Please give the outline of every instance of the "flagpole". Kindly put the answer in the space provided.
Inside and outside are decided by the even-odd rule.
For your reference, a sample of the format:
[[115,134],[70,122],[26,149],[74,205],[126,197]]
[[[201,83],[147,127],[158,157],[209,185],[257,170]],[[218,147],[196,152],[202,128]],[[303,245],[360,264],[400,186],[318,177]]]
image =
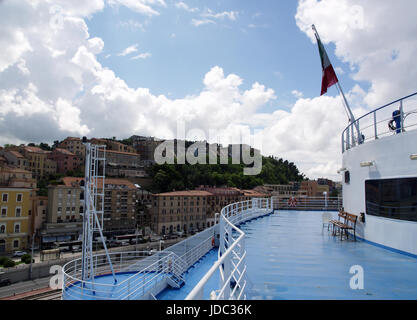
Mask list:
[[[357,130],[358,134],[358,142],[361,143],[362,143],[362,137],[360,133],[359,124],[357,123],[346,98],[343,90],[340,84],[340,82],[338,78],[337,85],[337,86],[341,95],[343,99],[344,104],[350,116],[350,122],[352,125],[354,124]],[[319,34],[314,24],[313,23],[312,28],[316,35],[317,39],[321,41]]]

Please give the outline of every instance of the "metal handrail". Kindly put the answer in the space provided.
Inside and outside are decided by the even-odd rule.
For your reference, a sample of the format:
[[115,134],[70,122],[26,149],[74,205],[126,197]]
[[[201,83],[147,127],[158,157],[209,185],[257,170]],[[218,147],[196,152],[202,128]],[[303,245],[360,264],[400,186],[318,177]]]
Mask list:
[[[212,239],[214,236],[214,230],[219,226],[213,226],[164,250],[149,256],[147,251],[139,252],[118,252],[110,254],[110,258],[118,272],[126,272],[133,271],[132,275],[120,282],[113,284],[107,284],[81,280],[81,258],[73,260],[64,265],[63,270],[63,293],[67,298],[80,299],[99,299],[98,295],[101,293],[108,293],[111,288],[112,293],[110,298],[107,294],[106,299],[115,299],[119,300],[137,298],[141,291],[144,297],[148,290],[155,286],[161,281],[172,275],[168,266],[171,259],[173,273],[178,280],[182,280],[182,274],[197,261],[209,251],[213,248]],[[109,266],[107,262],[105,254],[99,254],[93,256],[96,272],[96,276],[105,275],[109,274]],[[71,286],[76,286],[82,292],[82,296],[73,296],[70,291],[65,289]],[[129,289],[126,293],[126,284]],[[185,250],[182,250],[182,246],[185,246]]]
[[[205,286],[211,277],[219,270],[221,282],[220,289],[211,292],[211,299],[219,300],[220,299],[237,299],[246,298],[245,292],[246,284],[245,275],[246,277],[246,266],[245,262],[246,252],[244,244],[245,233],[234,224],[242,223],[254,218],[268,214],[273,211],[273,201],[271,197],[270,199],[254,199],[231,204],[222,209],[220,215],[220,239],[219,258],[188,295],[185,300],[203,299]],[[232,278],[235,282],[235,286],[231,292],[229,288]],[[233,238],[233,232],[238,234],[237,238]],[[233,263],[233,259],[237,260],[237,264]],[[240,288],[239,294],[236,296],[238,288]],[[231,264],[234,268],[229,268]]]
[[[416,92],[375,109],[358,118],[355,122],[349,124],[342,132],[342,153],[351,148],[370,140],[375,139],[375,140],[382,136],[390,133],[390,131],[378,132],[378,125],[393,118],[384,118],[384,120],[377,120],[377,112],[385,109],[386,111],[391,105],[391,107],[399,103],[399,120],[401,125],[394,130],[394,133],[400,133],[404,132],[406,128],[410,128],[417,125],[417,121],[406,126],[404,122],[409,115],[417,113],[417,109],[410,109],[408,112],[404,111],[404,101],[417,95],[417,92]],[[370,129],[374,128],[369,135],[363,139],[363,130]],[[364,119],[369,120],[369,124],[361,128],[360,124]],[[355,129],[359,127],[359,132]],[[395,110],[398,110],[397,106]]]

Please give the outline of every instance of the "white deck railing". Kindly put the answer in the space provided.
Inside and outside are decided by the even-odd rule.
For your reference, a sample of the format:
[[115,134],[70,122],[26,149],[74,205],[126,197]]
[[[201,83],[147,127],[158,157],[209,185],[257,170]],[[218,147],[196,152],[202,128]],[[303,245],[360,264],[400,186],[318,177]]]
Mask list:
[[[385,105],[374,110],[357,119],[355,122],[350,124],[342,133],[342,153],[358,145],[389,135],[400,134],[408,130],[413,130],[417,128],[417,93],[415,93]],[[395,128],[391,129],[388,124],[393,120],[397,120],[398,124],[394,123],[390,124]],[[398,115],[394,119],[393,114],[394,111],[398,111]],[[360,133],[356,130],[358,126]]]
[[246,267],[245,260],[246,256],[245,243],[245,233],[236,226],[251,219],[253,219],[273,212],[273,204],[272,198],[267,199],[256,199],[235,203],[227,206],[222,209],[220,215],[220,227],[219,231],[220,235],[219,258],[193,289],[186,298],[186,300],[203,300],[205,287],[209,279],[219,270],[220,280],[219,289],[210,293],[210,299],[217,300],[238,300],[247,298],[246,291],[247,282],[246,277]]
[[[82,272],[81,265],[82,267],[81,259],[72,260],[63,266],[63,299],[70,300],[88,300],[92,299],[119,300],[132,300],[143,299],[149,296],[149,292],[154,292],[158,286],[163,286],[163,283],[174,276],[176,280],[182,280],[182,275],[186,271],[202,257],[214,247],[213,242],[216,230],[219,225],[215,225],[162,251],[157,252],[149,257],[149,252],[125,252],[111,253],[110,258],[116,274],[125,273],[132,273],[125,280],[114,283],[100,283],[96,281],[83,281],[81,276]],[[95,273],[95,277],[111,274],[111,269],[105,254],[93,255]]]
[[343,205],[343,197],[315,197],[299,196],[291,197],[287,196],[283,197],[279,197],[273,196],[274,210],[289,210],[287,209],[295,210],[306,210],[304,211],[312,210],[337,211],[341,209]]

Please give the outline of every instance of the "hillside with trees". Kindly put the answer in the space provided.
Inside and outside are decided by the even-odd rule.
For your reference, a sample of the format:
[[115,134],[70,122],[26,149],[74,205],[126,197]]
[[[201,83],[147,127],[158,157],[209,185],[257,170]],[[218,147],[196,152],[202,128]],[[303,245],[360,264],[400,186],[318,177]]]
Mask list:
[[286,184],[290,181],[302,181],[305,177],[292,162],[278,158],[270,157],[262,157],[262,170],[259,175],[249,176],[243,174],[244,164],[231,164],[231,157],[228,165],[214,164],[215,165],[206,164],[198,164],[194,165],[186,164],[173,164],[155,165],[150,168],[149,172],[150,176],[153,180],[152,192],[168,192],[176,190],[180,190],[193,189],[201,185],[236,187],[242,189],[251,189],[257,186],[265,184]]

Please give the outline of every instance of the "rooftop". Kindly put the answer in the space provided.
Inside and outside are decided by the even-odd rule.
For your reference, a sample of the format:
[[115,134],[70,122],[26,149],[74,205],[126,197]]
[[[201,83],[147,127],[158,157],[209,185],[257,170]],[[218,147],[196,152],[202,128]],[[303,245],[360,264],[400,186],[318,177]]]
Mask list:
[[17,151],[9,150],[11,151],[6,151],[11,154],[17,158],[24,158],[22,154]]
[[32,172],[30,171],[26,171],[28,170],[21,169],[17,167],[9,165],[5,165],[1,167],[0,166],[0,171],[6,172],[17,173],[21,173],[30,174],[31,176]]
[[57,149],[53,149],[57,152],[68,155],[73,156],[75,156],[75,154],[66,149],[59,148],[55,148]]
[[155,196],[212,196],[213,194],[209,192],[205,191],[195,190],[186,190],[184,191],[179,191],[169,192],[165,193],[155,194]]
[[[129,181],[125,179],[107,178],[105,180],[105,186],[111,185],[122,186],[123,186],[129,189],[137,189],[134,184]],[[80,181],[85,179],[84,178],[76,177],[65,177],[61,180],[63,181],[63,186],[70,187],[80,186],[79,185]],[[97,187],[101,187],[100,185]]]
[[24,146],[24,149],[29,152],[36,153],[50,153],[50,151],[46,151],[38,147],[30,146]]
[[118,151],[110,150],[106,149],[106,153],[122,154],[134,156],[140,156],[140,155],[136,153],[126,152]]

